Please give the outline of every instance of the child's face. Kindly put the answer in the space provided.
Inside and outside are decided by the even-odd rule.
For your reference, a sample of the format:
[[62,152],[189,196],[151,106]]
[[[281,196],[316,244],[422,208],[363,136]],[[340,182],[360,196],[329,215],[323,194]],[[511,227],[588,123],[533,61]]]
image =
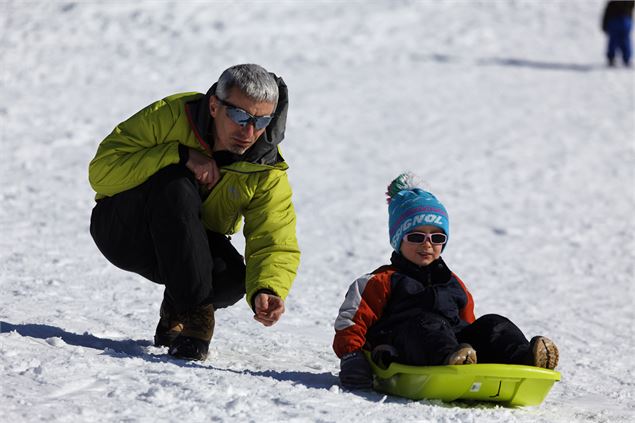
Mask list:
[[[401,254],[407,259],[418,266],[426,266],[428,265],[440,257],[443,248],[443,244],[432,244],[429,236],[425,240],[423,243],[417,243],[409,242],[405,237],[402,241],[400,249]],[[412,229],[409,233],[416,232],[428,234],[443,233],[441,229],[435,226],[423,225]]]

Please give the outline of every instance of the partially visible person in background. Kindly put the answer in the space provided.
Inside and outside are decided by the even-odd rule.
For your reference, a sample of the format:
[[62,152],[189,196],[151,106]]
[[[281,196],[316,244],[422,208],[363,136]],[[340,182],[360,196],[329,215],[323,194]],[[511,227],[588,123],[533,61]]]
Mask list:
[[615,66],[615,57],[618,50],[620,51],[625,66],[631,66],[632,46],[630,36],[632,28],[632,18],[635,0],[610,0],[607,4],[603,15],[602,24],[602,31],[607,34],[608,38],[607,57],[608,65],[612,67]]

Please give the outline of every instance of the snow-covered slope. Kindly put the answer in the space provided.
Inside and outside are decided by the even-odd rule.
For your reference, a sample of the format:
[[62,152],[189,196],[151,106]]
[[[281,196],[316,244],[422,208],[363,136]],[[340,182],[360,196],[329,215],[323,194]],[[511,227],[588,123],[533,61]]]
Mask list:
[[[625,422],[633,420],[633,289],[635,254],[635,162],[634,73],[630,70],[604,67],[604,37],[598,27],[604,1],[435,1],[105,2],[1,1],[0,6],[0,147],[0,419],[13,422],[31,421],[352,421]],[[287,302],[287,313],[276,327],[266,329],[254,321],[245,301],[219,312],[211,356],[204,364],[168,360],[165,350],[150,345],[162,295],[160,287],[108,264],[94,245],[87,230],[94,196],[87,182],[87,166],[100,140],[120,121],[156,99],[178,91],[205,91],[227,66],[253,61],[284,77],[290,89],[290,110],[283,152],[290,166],[303,257],[299,275]],[[474,293],[477,315],[494,312],[508,316],[528,334],[550,335],[560,346],[562,378],[540,408],[518,409],[406,400],[368,392],[359,394],[342,391],[337,382],[338,361],[331,349],[332,325],[349,282],[387,261],[389,254],[384,186],[403,169],[419,173],[449,209],[453,236],[443,257]]]

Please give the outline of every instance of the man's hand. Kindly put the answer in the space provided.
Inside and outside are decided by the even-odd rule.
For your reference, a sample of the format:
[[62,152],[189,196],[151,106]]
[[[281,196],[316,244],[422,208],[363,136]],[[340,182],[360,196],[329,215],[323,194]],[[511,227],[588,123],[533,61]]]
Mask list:
[[189,149],[189,157],[186,166],[194,175],[198,183],[208,190],[212,189],[220,179],[220,172],[216,163],[213,159],[194,149]]
[[260,293],[255,297],[254,304],[255,314],[254,319],[266,326],[271,326],[277,322],[285,311],[284,300],[277,296],[265,293]]

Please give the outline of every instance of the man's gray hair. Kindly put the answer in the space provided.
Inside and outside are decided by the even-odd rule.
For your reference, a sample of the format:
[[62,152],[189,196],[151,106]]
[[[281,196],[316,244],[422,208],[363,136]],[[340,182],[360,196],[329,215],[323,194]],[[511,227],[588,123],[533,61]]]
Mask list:
[[226,100],[229,96],[230,90],[235,87],[239,89],[242,93],[252,100],[258,102],[277,103],[279,94],[276,80],[267,70],[260,66],[255,64],[239,64],[226,69],[221,75],[218,81],[215,94],[220,100]]

